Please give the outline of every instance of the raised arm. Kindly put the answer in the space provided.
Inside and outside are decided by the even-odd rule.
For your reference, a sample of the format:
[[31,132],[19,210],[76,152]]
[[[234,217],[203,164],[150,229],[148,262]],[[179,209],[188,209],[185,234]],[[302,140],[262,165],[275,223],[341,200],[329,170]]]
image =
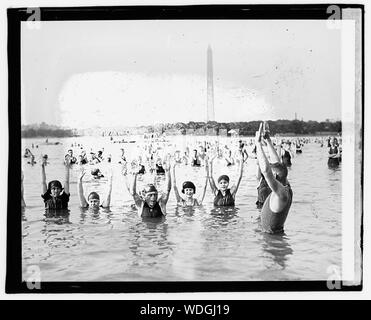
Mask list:
[[239,175],[237,180],[236,185],[232,186],[231,191],[232,196],[234,197],[236,194],[242,179],[243,173],[243,167],[244,165],[242,153],[240,153],[240,158],[238,170],[239,170]]
[[202,204],[205,197],[207,186],[209,178],[208,158],[206,156],[205,161],[205,166],[206,176],[205,183],[203,191],[201,198],[199,202],[200,206]]
[[176,182],[176,178],[175,171],[176,163],[174,163],[171,170],[172,171],[172,175],[171,180],[172,178],[173,187],[177,203],[181,202],[181,197],[180,197]]
[[41,171],[42,187],[42,194],[45,194],[47,192],[46,175],[45,170],[46,160],[43,156],[41,167]]
[[140,208],[143,202],[139,195],[137,193],[136,188],[136,184],[138,172],[136,171],[134,171],[133,174],[134,175],[133,180],[132,186],[130,192],[130,193],[132,196],[138,209]]
[[78,193],[80,204],[80,206],[84,208],[88,207],[88,204],[84,195],[83,184],[82,185],[82,180],[86,172],[85,171],[82,166],[79,176],[77,184]]
[[107,188],[106,198],[104,199],[101,206],[106,208],[110,206],[111,198],[112,189],[113,173],[111,169],[109,173],[109,178]]
[[168,159],[164,168],[165,169],[166,181],[166,191],[163,195],[161,199],[163,205],[166,205],[168,201],[171,190],[171,184],[170,167],[169,161]]
[[262,174],[260,168],[258,159],[256,159],[257,166],[256,173],[256,177],[259,182],[262,177]]
[[131,194],[131,190],[127,177],[127,162],[124,160],[122,163],[121,174],[123,175],[125,183],[126,188],[129,194]]
[[259,130],[256,134],[257,156],[257,157],[259,164],[260,169],[273,193],[274,193],[280,197],[283,195],[284,189],[283,185],[278,181],[277,181],[273,175],[269,162],[264,152],[263,148],[261,144],[262,132],[262,123],[259,128]]
[[267,144],[268,151],[270,159],[272,163],[277,162],[281,162],[281,159],[279,155],[276,151],[271,140],[269,128],[267,122],[264,122],[264,129],[265,127],[264,134],[264,138]]
[[218,190],[215,183],[213,176],[213,162],[215,159],[216,155],[214,154],[211,159],[210,161],[209,170],[209,178],[210,186],[214,195],[216,194]]
[[64,188],[64,192],[67,194],[71,193],[69,191],[70,175],[71,160],[69,159],[70,160],[65,163],[65,175]]

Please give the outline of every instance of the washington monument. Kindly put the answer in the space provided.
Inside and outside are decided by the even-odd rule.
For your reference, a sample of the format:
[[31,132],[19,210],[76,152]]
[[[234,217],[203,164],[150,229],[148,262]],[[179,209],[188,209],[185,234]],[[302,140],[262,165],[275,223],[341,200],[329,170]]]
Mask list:
[[215,121],[214,106],[214,100],[213,79],[213,69],[212,54],[212,50],[210,45],[209,44],[207,51],[207,113],[206,122],[213,121]]

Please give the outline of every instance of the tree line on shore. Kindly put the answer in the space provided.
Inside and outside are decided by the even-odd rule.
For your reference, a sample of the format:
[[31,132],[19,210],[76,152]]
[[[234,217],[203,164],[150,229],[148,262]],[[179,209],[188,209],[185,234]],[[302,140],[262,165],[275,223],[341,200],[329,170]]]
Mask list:
[[[155,132],[164,133],[172,131],[176,131],[181,134],[185,134],[189,131],[203,129],[211,129],[218,134],[222,132],[227,133],[234,129],[240,136],[249,136],[254,135],[259,126],[260,121],[239,122],[220,123],[215,121],[205,122],[196,122],[192,121],[187,123],[180,122],[174,123],[163,124],[152,126],[141,126],[141,129],[143,129],[144,133],[150,133]],[[306,135],[330,132],[334,132],[341,133],[342,128],[341,121],[330,121],[328,120],[320,122],[314,121],[287,120],[268,121],[272,135],[273,134],[287,134]],[[62,128],[54,125],[48,125],[43,123],[40,125],[22,126],[22,137],[26,138],[31,137],[71,137],[78,136],[75,129]]]
[[[342,128],[341,121],[335,121],[333,122],[328,120],[323,122],[311,121],[289,120],[276,120],[272,121],[268,121],[270,129],[273,134],[299,134],[306,135],[319,133],[332,132],[341,133]],[[188,129],[196,130],[204,128],[209,129],[215,129],[218,133],[222,130],[227,131],[236,130],[240,136],[250,136],[255,134],[259,127],[260,121],[239,122],[221,123],[214,121],[208,122],[193,122],[183,123],[179,122],[175,124],[165,124],[163,130],[173,129],[180,130],[184,135]]]

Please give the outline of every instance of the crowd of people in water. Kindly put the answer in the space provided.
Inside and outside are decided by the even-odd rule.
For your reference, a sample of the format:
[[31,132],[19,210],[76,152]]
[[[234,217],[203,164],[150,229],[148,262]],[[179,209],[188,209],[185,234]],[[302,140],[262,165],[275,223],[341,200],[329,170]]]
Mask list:
[[[260,212],[260,218],[262,230],[269,233],[283,233],[284,225],[292,203],[293,192],[288,179],[288,169],[292,164],[293,154],[300,154],[310,139],[301,137],[292,139],[271,138],[268,123],[264,122],[260,126],[254,138],[247,141],[240,140],[235,150],[227,145],[222,146],[214,141],[203,141],[192,150],[188,147],[184,151],[165,152],[151,140],[143,144],[140,155],[127,155],[125,149],[121,148],[121,155],[117,162],[121,165],[121,172],[127,189],[132,197],[139,216],[147,218],[157,218],[166,216],[166,206],[172,189],[174,192],[177,205],[183,207],[193,207],[202,205],[209,185],[214,198],[213,203],[215,207],[234,207],[238,190],[243,178],[244,165],[248,159],[256,161],[257,197],[256,204]],[[112,182],[113,174],[111,170],[108,174],[107,190],[103,196],[94,191],[84,195],[83,179],[89,167],[92,178],[98,180],[104,176],[99,168],[99,163],[112,163],[112,154],[105,154],[104,149],[95,152],[91,151],[89,157],[82,145],[76,144],[71,146],[64,158],[65,177],[63,186],[59,180],[52,180],[47,183],[46,174],[46,167],[48,163],[48,158],[46,154],[41,157],[41,165],[42,197],[46,209],[55,211],[68,209],[68,205],[70,197],[70,171],[73,166],[79,166],[79,173],[77,181],[77,193],[81,207],[97,212],[100,207],[108,208],[111,202]],[[177,185],[176,172],[179,165],[198,167],[204,167],[205,178],[202,190],[197,192],[195,184],[190,180],[182,182],[180,192]],[[328,154],[328,166],[332,168],[339,166],[341,159],[341,138],[329,137],[327,138],[316,138],[314,142],[324,147],[327,142]],[[137,177],[147,174],[155,176],[165,175],[165,189],[160,193],[155,181],[149,184],[145,184],[141,191],[137,189]],[[233,183],[228,175],[224,174],[218,177],[214,177],[214,164],[216,158],[225,162],[226,167],[237,166],[237,179]],[[35,157],[28,147],[24,155],[30,165],[36,164]],[[23,172],[22,175],[21,191],[22,197],[22,207],[26,206],[23,195]],[[72,147],[78,147],[81,154],[74,155]]]

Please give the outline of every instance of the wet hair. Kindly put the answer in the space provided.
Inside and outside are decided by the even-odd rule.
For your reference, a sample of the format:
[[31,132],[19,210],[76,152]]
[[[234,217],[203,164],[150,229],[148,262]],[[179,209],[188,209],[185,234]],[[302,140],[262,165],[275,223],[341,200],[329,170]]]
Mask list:
[[98,194],[99,193],[93,192],[91,192],[88,196],[88,201],[91,199],[95,199],[100,200],[100,198]]
[[218,178],[218,182],[219,184],[221,180],[224,180],[228,182],[228,184],[230,180],[228,176],[226,175],[222,175]]
[[182,186],[182,193],[184,193],[184,190],[188,188],[189,188],[193,189],[194,193],[196,192],[196,188],[194,184],[190,181],[185,181]]
[[288,175],[288,171],[287,166],[282,163],[278,162],[276,162],[270,165],[271,169],[275,169],[274,170],[277,175],[277,180],[281,181],[279,182],[284,182],[286,179]]
[[55,187],[59,187],[57,188],[63,189],[61,182],[57,180],[53,180],[48,183],[48,187],[47,191],[50,193],[52,188]]

